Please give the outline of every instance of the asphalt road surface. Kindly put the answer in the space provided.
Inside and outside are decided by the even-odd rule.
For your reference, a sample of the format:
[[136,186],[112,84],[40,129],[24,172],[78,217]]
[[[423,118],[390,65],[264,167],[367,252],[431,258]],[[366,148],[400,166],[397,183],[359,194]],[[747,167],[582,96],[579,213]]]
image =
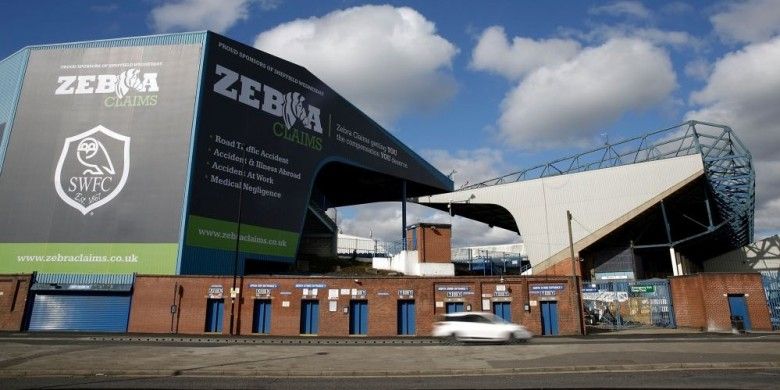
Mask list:
[[744,336],[702,334],[613,337],[581,337],[537,338],[520,345],[468,345],[450,346],[426,343],[404,345],[360,344],[325,345],[316,343],[248,345],[238,339],[211,339],[195,338],[177,342],[143,338],[114,340],[103,336],[91,337],[68,335],[0,335],[0,389],[52,388],[257,388],[338,389],[541,388],[749,388],[780,389],[780,334]]
[[327,378],[318,377],[300,378],[257,378],[211,377],[91,377],[69,378],[65,377],[25,378],[3,378],[1,388],[8,389],[69,389],[76,388],[99,389],[134,389],[141,388],[174,389],[180,388],[195,389],[294,389],[306,390],[369,389],[375,390],[390,389],[510,389],[533,388],[640,388],[673,389],[687,388],[694,389],[777,389],[780,384],[780,370],[776,369],[760,370],[689,370],[654,372],[650,371],[634,372],[615,372],[536,374],[518,375],[373,377]]

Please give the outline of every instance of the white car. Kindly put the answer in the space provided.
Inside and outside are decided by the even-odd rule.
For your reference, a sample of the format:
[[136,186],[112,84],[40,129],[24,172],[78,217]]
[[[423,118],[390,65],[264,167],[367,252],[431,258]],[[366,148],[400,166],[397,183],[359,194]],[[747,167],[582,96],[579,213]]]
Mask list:
[[445,315],[443,320],[434,324],[433,336],[438,337],[447,337],[454,341],[498,341],[507,342],[527,340],[533,336],[527,329],[520,325],[508,322],[492,313],[484,312],[459,312]]

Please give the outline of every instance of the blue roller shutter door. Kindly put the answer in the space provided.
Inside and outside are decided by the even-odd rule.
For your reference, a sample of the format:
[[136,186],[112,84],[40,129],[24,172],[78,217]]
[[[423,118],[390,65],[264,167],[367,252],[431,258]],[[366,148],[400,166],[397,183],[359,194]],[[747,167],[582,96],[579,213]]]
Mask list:
[[130,294],[36,294],[33,299],[33,303],[28,327],[29,331],[73,331],[96,332],[117,332],[121,333],[127,331],[131,299]]
[[255,300],[254,305],[253,330],[254,333],[266,334],[270,334],[271,316],[271,300]]
[[397,319],[398,324],[397,335],[414,335],[416,331],[415,326],[416,319],[415,316],[415,300],[398,300]]
[[222,333],[223,326],[224,304],[223,299],[208,299],[207,304],[206,317],[205,332],[218,333]]
[[319,303],[315,300],[303,300],[301,303],[301,313],[300,334],[318,334],[319,316]]
[[494,314],[495,314],[503,319],[508,322],[511,322],[511,318],[510,303],[508,302],[493,302],[493,310]]
[[352,335],[367,335],[368,317],[367,301],[363,300],[354,300],[350,302],[350,326],[349,333]]

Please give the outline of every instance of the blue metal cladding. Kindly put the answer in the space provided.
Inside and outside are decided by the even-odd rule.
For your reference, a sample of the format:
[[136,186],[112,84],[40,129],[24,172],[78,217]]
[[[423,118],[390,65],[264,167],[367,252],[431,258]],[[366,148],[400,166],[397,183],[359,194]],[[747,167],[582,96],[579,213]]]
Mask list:
[[52,44],[30,46],[29,48],[33,50],[67,49],[70,48],[99,48],[160,45],[174,45],[201,44],[205,43],[206,31],[194,32],[165,34],[137,37],[131,37],[89,41]]
[[542,326],[542,335],[558,335],[559,332],[558,327],[558,316],[557,301],[541,301],[540,303]]
[[770,319],[773,331],[780,329],[780,271],[773,270],[775,271],[762,271],[763,286],[764,288],[770,313]]
[[397,306],[397,335],[414,335],[416,332],[415,300],[399,300]]
[[748,331],[752,329],[749,315],[744,295],[742,294],[731,294],[728,296],[728,300],[732,321],[737,320],[742,320],[744,326],[744,330]]
[[350,302],[350,326],[349,333],[352,335],[363,335],[367,334],[368,320],[368,302],[365,300],[354,300]]
[[131,298],[130,294],[91,294],[87,293],[75,294],[68,294],[57,293],[53,294],[35,294],[28,329],[32,331],[73,331],[96,332],[127,332]]
[[452,313],[463,312],[464,310],[464,304],[461,302],[450,302],[445,304],[445,311],[447,314]]
[[261,256],[244,252],[239,252],[237,265],[235,261],[235,251],[231,251],[207,248],[202,248],[186,245],[181,245],[183,259],[197,258],[200,261],[183,261],[178,267],[178,274],[185,275],[233,275],[234,264],[238,266],[235,273],[239,275],[244,275],[244,267],[247,260],[259,260],[270,261],[289,264],[293,262],[290,258],[270,256]]
[[252,329],[253,333],[266,334],[270,334],[271,322],[271,300],[254,300],[254,312]]
[[223,327],[224,299],[208,299],[207,302],[206,319],[204,331],[208,332],[215,333],[221,333]]
[[0,132],[0,172],[2,171],[3,163],[6,149],[9,142],[16,107],[21,89],[26,66],[29,55],[29,50],[23,49],[0,61],[0,125],[3,129]]
[[510,302],[493,302],[493,313],[500,317],[506,321],[511,323],[511,317]]
[[300,334],[318,334],[319,318],[319,302],[316,300],[303,300],[301,303],[301,311]]

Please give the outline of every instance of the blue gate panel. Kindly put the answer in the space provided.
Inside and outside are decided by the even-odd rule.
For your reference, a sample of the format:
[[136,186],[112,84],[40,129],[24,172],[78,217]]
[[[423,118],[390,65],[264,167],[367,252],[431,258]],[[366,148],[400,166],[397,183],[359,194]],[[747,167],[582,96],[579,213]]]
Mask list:
[[558,335],[558,317],[557,302],[553,301],[541,301],[540,303],[542,326],[542,335]]
[[452,313],[463,312],[464,310],[464,304],[461,302],[447,302],[445,306],[445,311],[447,314]]
[[500,317],[506,321],[511,322],[510,302],[493,302],[493,313]]
[[315,300],[304,300],[301,304],[301,313],[300,334],[318,334],[319,318],[319,302]]
[[742,319],[744,326],[744,330],[751,330],[751,324],[745,300],[744,295],[740,294],[730,295],[729,294],[728,299],[730,311],[732,318],[738,317]]
[[222,329],[224,310],[224,301],[221,299],[208,299],[207,302],[206,318],[205,331],[208,332],[221,333]]
[[398,303],[397,319],[398,323],[398,335],[414,335],[416,331],[415,322],[416,324],[415,309],[415,300],[399,300]]
[[252,329],[253,333],[268,334],[270,333],[271,317],[271,300],[254,300],[254,308],[253,325]]
[[368,318],[368,312],[367,301],[363,300],[357,301],[350,301],[350,334],[356,335],[354,334],[362,335],[367,334]]
[[28,327],[29,331],[81,331],[104,332],[127,332],[131,298],[129,294],[113,294],[109,295],[87,294],[35,294]]
[[771,326],[774,331],[780,329],[780,272],[776,271],[762,271],[763,286],[765,291],[768,306],[769,306]]

